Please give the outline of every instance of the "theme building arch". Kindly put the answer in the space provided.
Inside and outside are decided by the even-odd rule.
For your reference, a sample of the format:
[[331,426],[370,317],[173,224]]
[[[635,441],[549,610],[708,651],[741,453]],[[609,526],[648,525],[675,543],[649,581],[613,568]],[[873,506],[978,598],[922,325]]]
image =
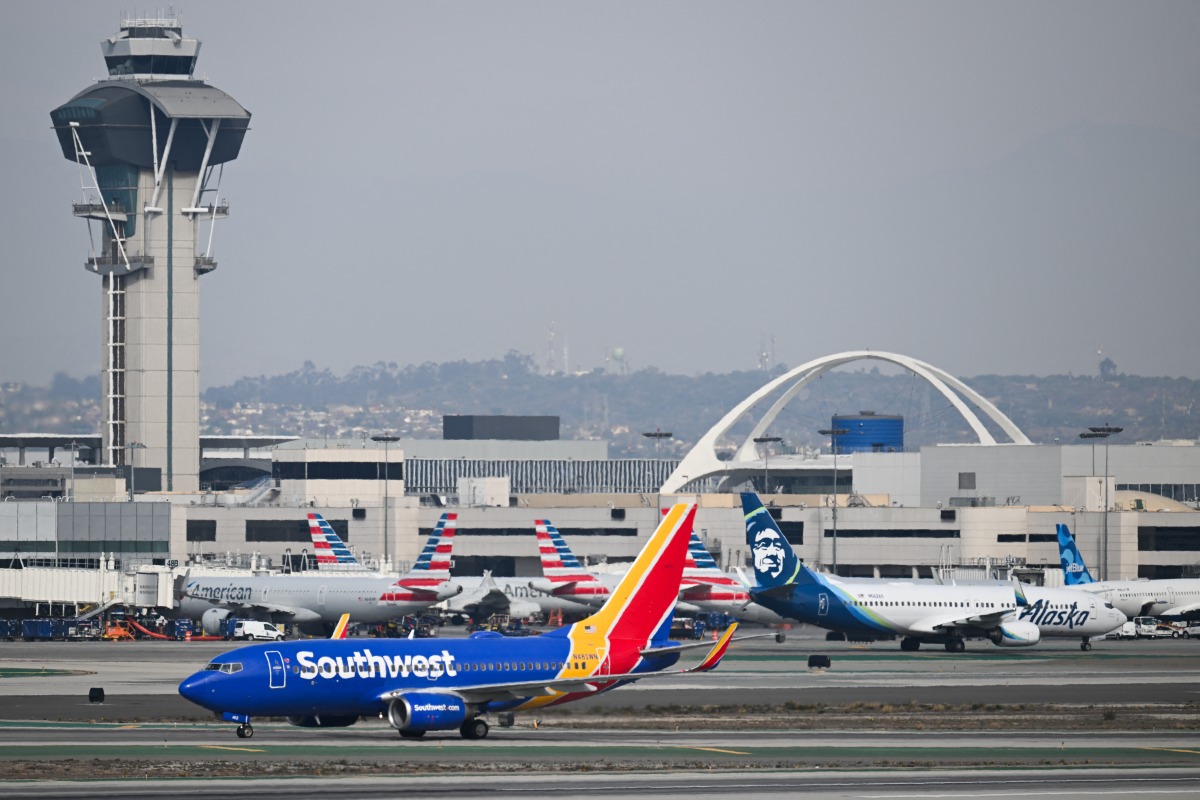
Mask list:
[[761,436],[778,415],[808,383],[828,371],[844,364],[861,360],[879,360],[895,364],[924,379],[949,401],[979,438],[980,444],[999,444],[976,414],[964,401],[964,397],[976,406],[1017,444],[1033,444],[1019,428],[988,400],[961,381],[943,370],[908,356],[880,351],[860,350],[828,355],[802,364],[764,385],[732,409],[700,439],[682,460],[660,489],[662,493],[679,493],[689,482],[726,472],[731,464],[719,460],[716,451],[717,442],[755,406],[785,385],[791,384],[755,425],[735,452],[734,461],[745,463],[759,460],[754,439]]

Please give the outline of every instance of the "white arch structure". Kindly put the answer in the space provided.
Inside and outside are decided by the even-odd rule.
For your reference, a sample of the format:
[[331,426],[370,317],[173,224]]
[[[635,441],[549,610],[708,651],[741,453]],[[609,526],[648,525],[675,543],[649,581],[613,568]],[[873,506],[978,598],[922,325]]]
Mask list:
[[806,385],[825,372],[849,362],[874,359],[889,362],[905,368],[925,380],[942,394],[961,415],[978,437],[981,444],[996,445],[996,440],[962,398],[966,398],[976,405],[1011,438],[1014,444],[1033,444],[1014,423],[989,401],[961,381],[943,370],[908,356],[878,351],[860,350],[828,355],[800,365],[766,384],[732,409],[697,442],[659,490],[665,494],[678,493],[691,481],[727,472],[731,464],[717,459],[716,443],[758,403],[789,382],[795,381],[759,420],[736,451],[733,461],[746,463],[759,460],[754,438],[761,436],[778,415]]

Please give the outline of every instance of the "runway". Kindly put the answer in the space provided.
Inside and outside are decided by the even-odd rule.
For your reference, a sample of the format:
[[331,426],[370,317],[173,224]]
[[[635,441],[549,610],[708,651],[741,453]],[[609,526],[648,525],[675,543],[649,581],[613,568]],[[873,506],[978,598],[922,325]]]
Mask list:
[[[766,638],[737,643],[717,671],[685,677],[646,680],[568,707],[577,711],[660,705],[754,705],[790,703],[802,706],[860,703],[1031,704],[1146,704],[1200,702],[1200,640],[1099,641],[1085,654],[1072,640],[1050,640],[1030,648],[1003,650],[983,641],[972,641],[966,653],[952,654],[936,649],[904,654],[895,641],[858,644],[825,641],[822,633],[804,629],[791,632],[783,645]],[[233,648],[236,642],[0,642],[0,697],[4,705],[3,719],[146,721],[209,719],[209,714],[179,697],[177,684],[217,654]],[[829,670],[809,670],[806,665],[811,654],[828,654],[832,663]],[[106,700],[102,706],[87,703],[89,688],[104,688]]]
[[[379,774],[404,775],[406,794],[420,775],[440,774],[426,794],[476,791],[471,773],[499,773],[531,794],[552,793],[557,772],[603,773],[616,781],[605,793],[673,797],[717,792],[735,772],[738,792],[833,796],[956,796],[959,790],[1003,796],[1039,794],[1011,783],[1014,773],[971,773],[949,784],[945,770],[969,767],[1036,770],[1040,787],[1086,787],[1099,768],[1120,768],[1118,777],[1086,790],[1108,796],[1144,796],[1149,778],[1162,779],[1154,793],[1200,796],[1200,641],[1100,641],[1086,654],[1073,642],[1049,642],[1024,650],[1002,650],[977,641],[962,655],[935,650],[903,654],[895,641],[853,646],[801,629],[780,645],[767,638],[737,644],[716,672],[646,681],[541,714],[507,729],[494,725],[488,740],[469,742],[452,732],[403,741],[379,719],[340,729],[300,729],[272,720],[256,720],[254,740],[238,740],[232,727],[178,697],[177,683],[233,644],[168,642],[0,643],[0,779],[43,782],[6,784],[6,797],[76,796],[80,784],[45,782],[50,777],[103,779],[135,774],[142,785],[185,797],[217,795],[212,786],[169,783],[204,777],[293,776],[288,796],[387,796],[388,782],[377,783]],[[89,783],[88,794],[120,796],[131,787]],[[808,670],[807,657],[815,652],[830,656],[829,670]],[[1137,775],[1143,792],[1123,794],[1122,781]],[[839,772],[834,783],[812,782],[817,770]],[[312,775],[341,773],[346,780],[329,786]],[[699,770],[704,789],[692,787],[683,776]],[[104,689],[104,703],[87,702],[91,688]],[[255,781],[255,794],[274,794],[267,781]],[[882,780],[870,770],[882,769],[896,780]]]

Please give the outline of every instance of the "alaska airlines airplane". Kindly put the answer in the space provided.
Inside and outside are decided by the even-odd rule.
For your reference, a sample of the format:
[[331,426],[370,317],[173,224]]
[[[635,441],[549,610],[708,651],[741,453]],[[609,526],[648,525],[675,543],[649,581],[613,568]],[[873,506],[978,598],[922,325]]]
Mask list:
[[489,733],[488,713],[503,713],[508,724],[512,713],[575,701],[641,678],[713,670],[724,655],[736,626],[732,626],[694,669],[665,672],[688,646],[667,640],[695,509],[694,503],[673,506],[603,607],[584,621],[535,637],[510,639],[491,632],[479,632],[466,639],[444,640],[413,639],[358,641],[351,639],[295,641],[242,647],[217,656],[202,670],[185,679],[178,688],[183,697],[237,724],[240,738],[253,736],[251,716],[285,716],[294,726],[335,727],[351,725],[364,716],[382,716],[405,737],[416,738],[433,731],[457,729],[465,739],[482,739]]
[[922,643],[942,643],[948,652],[963,652],[967,636],[983,637],[1002,647],[1035,646],[1045,636],[1081,638],[1081,650],[1091,650],[1091,637],[1105,634],[1124,624],[1126,617],[1100,598],[1083,599],[1080,593],[1071,590],[1002,583],[935,584],[931,582],[859,579],[847,580],[809,570],[798,558],[756,493],[743,493],[742,498],[747,537],[758,585],[749,591],[755,601],[784,616],[846,633],[899,634],[902,650],[916,651]]
[[202,628],[207,635],[217,635],[224,620],[231,616],[298,625],[304,632],[327,633],[344,613],[349,613],[354,622],[375,623],[422,611],[436,603],[459,594],[463,588],[450,580],[449,568],[457,514],[447,513],[442,515],[412,570],[400,578],[371,576],[258,576],[231,578],[203,577],[192,578],[186,573],[178,579],[177,607],[179,615],[201,620]]
[[332,571],[365,571],[366,567],[361,563],[328,522],[318,513],[308,513],[309,528],[318,569]]
[[1128,617],[1149,616],[1183,617],[1200,615],[1200,579],[1170,579],[1106,581],[1094,581],[1066,524],[1057,524],[1057,535],[1065,585],[1101,596]]

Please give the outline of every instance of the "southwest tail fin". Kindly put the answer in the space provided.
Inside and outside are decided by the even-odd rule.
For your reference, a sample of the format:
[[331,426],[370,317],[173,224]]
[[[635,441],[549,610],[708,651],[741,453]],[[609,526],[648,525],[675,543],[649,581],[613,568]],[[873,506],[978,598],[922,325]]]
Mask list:
[[760,588],[770,588],[794,583],[804,568],[773,518],[755,492],[741,493],[746,530],[747,543],[752,554],[755,576]]
[[536,520],[535,525],[544,579],[530,582],[531,588],[552,595],[564,596],[582,603],[589,603],[598,606],[609,596],[609,589],[593,574],[585,569],[566,543],[561,534],[549,520]]
[[1057,527],[1057,536],[1059,547],[1061,564],[1064,575],[1064,583],[1068,586],[1088,584],[1095,582],[1088,570],[1074,538],[1070,533],[1068,526],[1060,523]]
[[318,566],[322,570],[354,570],[365,569],[327,520],[317,513],[308,513],[309,530]]
[[647,642],[667,639],[685,564],[687,547],[694,520],[696,507],[694,503],[674,505],[661,521],[658,527],[602,608],[594,614],[571,626],[569,636],[574,639],[596,638],[595,647],[601,639]]

